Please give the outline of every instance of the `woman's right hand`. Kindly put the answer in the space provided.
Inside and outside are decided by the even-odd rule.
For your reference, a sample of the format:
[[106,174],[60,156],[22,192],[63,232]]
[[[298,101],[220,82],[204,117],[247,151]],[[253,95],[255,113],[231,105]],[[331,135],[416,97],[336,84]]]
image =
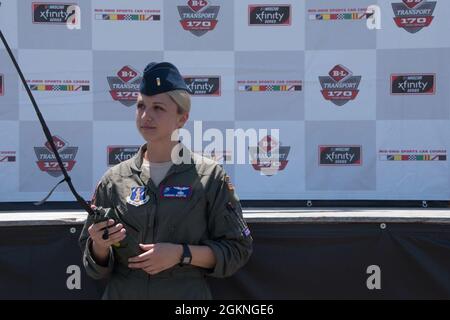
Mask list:
[[[97,249],[102,253],[109,251],[110,246],[123,240],[126,236],[126,230],[121,223],[114,225],[114,219],[109,219],[109,220],[93,224],[88,228],[88,232],[93,242],[93,250]],[[108,228],[108,239],[103,239],[103,235],[105,232],[104,228]]]
[[[108,265],[110,250],[110,246],[121,241],[126,237],[126,230],[121,223],[114,225],[115,221],[112,219],[108,219],[110,220],[93,224],[88,228],[88,232],[90,237],[92,241],[92,245],[91,249],[93,259],[99,264],[104,266]],[[105,233],[105,228],[107,228],[107,232],[108,236],[106,240],[102,237]]]

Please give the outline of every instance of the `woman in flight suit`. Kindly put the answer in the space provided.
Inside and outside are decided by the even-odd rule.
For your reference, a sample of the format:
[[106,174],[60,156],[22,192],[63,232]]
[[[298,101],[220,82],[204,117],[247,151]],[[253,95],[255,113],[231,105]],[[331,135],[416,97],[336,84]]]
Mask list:
[[151,63],[145,68],[137,103],[136,126],[146,142],[134,157],[109,169],[98,183],[92,203],[98,212],[113,219],[97,223],[92,216],[88,216],[80,238],[80,245],[83,251],[83,263],[88,275],[96,279],[109,279],[103,298],[108,299],[211,299],[211,295],[205,276],[226,277],[232,275],[248,261],[252,251],[252,237],[243,217],[239,200],[230,181],[223,168],[216,162],[193,153],[179,141],[172,141],[172,133],[186,124],[190,109],[190,99],[185,82],[175,66],[167,62]]

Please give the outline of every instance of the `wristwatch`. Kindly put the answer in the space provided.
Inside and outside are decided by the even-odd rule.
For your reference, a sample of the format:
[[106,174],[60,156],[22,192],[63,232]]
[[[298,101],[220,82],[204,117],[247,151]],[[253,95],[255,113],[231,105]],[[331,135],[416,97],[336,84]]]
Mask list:
[[191,264],[192,257],[191,252],[188,245],[187,244],[183,244],[183,252],[180,263],[178,264],[181,266],[187,265]]

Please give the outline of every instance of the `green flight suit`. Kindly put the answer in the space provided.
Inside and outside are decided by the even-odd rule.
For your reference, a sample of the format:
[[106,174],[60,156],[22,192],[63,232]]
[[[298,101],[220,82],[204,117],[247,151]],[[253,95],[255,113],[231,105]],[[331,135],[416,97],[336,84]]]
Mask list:
[[[91,241],[87,229],[93,222],[93,218],[88,216],[79,240],[83,253],[83,264],[88,275],[95,279],[109,279],[102,299],[212,299],[205,276],[220,277],[231,276],[247,262],[252,252],[252,239],[248,227],[243,218],[239,200],[223,168],[216,162],[193,153],[181,144],[182,153],[190,159],[190,163],[173,164],[158,188],[149,177],[147,171],[142,171],[143,156],[147,145],[142,146],[136,156],[109,169],[102,178],[97,187],[93,202],[97,206],[114,209],[127,232],[126,238],[117,246],[111,246],[108,265],[104,266],[97,264],[91,254]],[[133,270],[128,268],[128,258],[142,253],[138,243],[149,243],[167,242],[179,244],[204,245],[209,246],[214,253],[217,262],[214,268],[210,270],[189,265],[181,266],[177,265],[152,276],[142,270]],[[145,196],[150,198],[146,203],[137,206],[129,203],[132,187],[146,187]],[[174,197],[164,193],[165,187],[189,187],[189,195],[182,192],[182,197]]]

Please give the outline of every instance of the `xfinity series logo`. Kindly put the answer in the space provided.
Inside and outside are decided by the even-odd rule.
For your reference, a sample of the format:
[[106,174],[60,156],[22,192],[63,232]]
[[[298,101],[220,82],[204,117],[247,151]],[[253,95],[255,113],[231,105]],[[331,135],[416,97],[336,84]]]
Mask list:
[[[57,177],[63,174],[62,173],[54,154],[51,150],[51,148],[48,142],[46,142],[44,147],[34,147],[34,150],[37,157],[38,161],[36,162],[40,170],[46,172],[53,177]],[[68,172],[72,170],[76,162],[75,159],[78,149],[78,147],[72,147],[68,146],[68,143],[61,138],[57,136],[53,136],[52,138],[58,152],[62,160],[63,164],[65,168]]]
[[353,76],[352,72],[348,69],[342,65],[335,65],[329,73],[329,76],[319,76],[319,80],[323,90],[321,90],[323,97],[338,106],[342,106],[351,100],[355,99],[359,92],[358,88],[361,80],[361,76]]
[[184,79],[190,94],[198,96],[221,96],[221,78],[218,76],[185,76]]
[[133,157],[139,150],[140,146],[108,146],[107,149],[108,166],[113,166],[118,164]]
[[282,25],[286,26],[291,24],[291,5],[248,5],[249,19],[249,25],[259,26],[276,25]]
[[14,151],[0,151],[0,163],[11,162],[16,162],[16,152]]
[[391,94],[396,95],[403,95],[407,94],[412,95],[426,95],[435,94],[435,74],[392,74],[391,77]]
[[106,77],[110,87],[110,93],[113,99],[128,107],[129,107],[135,104],[139,93],[139,89],[140,83],[142,78],[138,72],[129,66],[125,66],[118,71],[116,76]]
[[261,175],[271,176],[275,174],[279,171],[284,170],[288,163],[287,159],[290,151],[290,146],[281,146],[279,142],[274,138],[269,135],[261,139],[256,147],[249,147],[249,151],[252,161],[252,165],[255,170],[260,171]]
[[79,25],[79,16],[80,8],[76,4],[58,3],[32,3],[32,11],[33,23],[59,24],[63,24],[70,25],[68,24]]
[[208,32],[214,30],[218,22],[217,18],[220,8],[220,6],[209,5],[208,1],[204,0],[190,0],[187,2],[187,6],[178,6],[178,10],[181,18],[180,22],[184,30],[189,31],[196,36],[202,36]]
[[437,2],[422,0],[403,0],[403,3],[392,3],[392,7],[394,12],[395,17],[394,20],[397,26],[404,29],[408,32],[412,33],[416,33],[425,27],[428,27],[431,23],[433,19],[433,13]]
[[0,74],[0,96],[3,96],[4,94],[4,75],[2,74]]
[[358,166],[362,164],[361,157],[361,146],[348,146],[344,145],[342,146],[319,146],[319,165],[324,166]]

